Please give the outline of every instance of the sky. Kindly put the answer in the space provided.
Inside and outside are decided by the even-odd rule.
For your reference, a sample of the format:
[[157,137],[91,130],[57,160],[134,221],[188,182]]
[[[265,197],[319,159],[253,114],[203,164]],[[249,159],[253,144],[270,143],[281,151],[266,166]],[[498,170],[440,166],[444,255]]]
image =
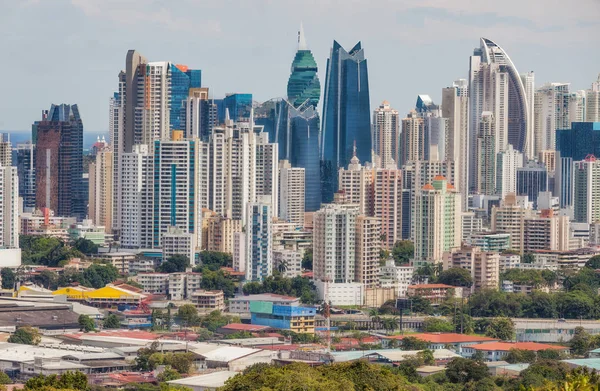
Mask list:
[[403,115],[414,107],[418,94],[427,94],[440,104],[442,89],[458,78],[467,78],[469,57],[483,35],[505,48],[520,73],[534,70],[537,87],[548,82],[570,82],[573,90],[588,89],[600,72],[600,0],[505,0],[501,1],[475,0],[237,0],[0,0],[0,111],[0,130],[27,130],[52,103],[78,103],[86,132],[106,132],[108,125],[108,101],[117,86],[117,74],[124,68],[127,49],[136,49],[151,61],[170,61],[202,70],[202,83],[216,99],[230,92],[252,93],[256,102],[285,96],[290,67],[297,45],[297,31],[302,21],[307,42],[318,64],[322,90],[325,82],[325,66],[334,38],[347,50],[361,40],[368,63],[372,110],[385,99]]

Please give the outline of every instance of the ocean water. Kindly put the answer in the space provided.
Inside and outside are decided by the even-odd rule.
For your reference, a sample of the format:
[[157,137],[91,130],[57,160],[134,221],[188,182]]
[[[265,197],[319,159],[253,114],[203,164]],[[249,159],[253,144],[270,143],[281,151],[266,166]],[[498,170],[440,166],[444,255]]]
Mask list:
[[[31,130],[0,130],[0,133],[8,133],[12,144],[14,146],[19,143],[23,143],[31,140]],[[107,142],[109,142],[109,136],[108,131],[99,133],[95,132],[88,132],[84,131],[83,138],[83,146],[84,150],[88,150],[97,140],[98,136],[101,138],[104,136]]]

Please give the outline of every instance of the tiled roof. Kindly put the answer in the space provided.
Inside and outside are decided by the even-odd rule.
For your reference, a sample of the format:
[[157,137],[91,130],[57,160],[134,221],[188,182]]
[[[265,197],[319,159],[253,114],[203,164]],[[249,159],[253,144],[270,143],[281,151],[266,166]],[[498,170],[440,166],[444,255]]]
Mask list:
[[471,335],[467,335],[454,333],[420,333],[422,334],[417,334],[402,336],[396,336],[386,337],[389,339],[396,339],[400,340],[406,337],[413,337],[426,342],[433,343],[442,343],[446,344],[457,343],[480,342],[490,342],[497,341],[497,339],[487,337]]
[[545,344],[533,342],[518,342],[514,343],[508,342],[494,342],[492,343],[485,343],[471,346],[469,347],[477,350],[488,351],[508,351],[513,348],[522,350],[535,351],[550,349],[559,350],[565,350],[570,348],[563,346]]

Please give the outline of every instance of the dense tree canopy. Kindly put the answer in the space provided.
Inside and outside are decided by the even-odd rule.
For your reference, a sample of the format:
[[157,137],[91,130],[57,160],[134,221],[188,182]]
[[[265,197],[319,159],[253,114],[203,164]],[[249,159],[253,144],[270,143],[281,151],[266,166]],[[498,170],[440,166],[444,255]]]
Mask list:
[[1,281],[2,285],[2,289],[13,289],[14,287],[16,276],[15,272],[12,269],[8,268],[2,268],[0,272]]
[[395,243],[392,252],[392,257],[394,258],[396,265],[401,265],[408,264],[414,256],[414,245],[412,241],[406,240],[402,240]]
[[186,268],[190,266],[190,261],[188,257],[180,254],[176,254],[171,256],[165,261],[158,266],[157,271],[165,273],[170,273],[185,272]]
[[429,317],[424,319],[423,324],[423,331],[428,332],[454,332],[454,325],[447,320],[441,317]]
[[96,254],[98,252],[98,248],[99,246],[95,244],[90,240],[83,238],[79,238],[74,242],[73,243],[73,247],[83,254],[88,255]]
[[117,329],[121,327],[121,325],[118,317],[114,314],[109,314],[103,321],[103,328],[108,329]]
[[471,287],[473,283],[472,277],[469,271],[465,269],[461,268],[451,268],[440,273],[437,279],[437,282],[443,284],[460,287]]
[[200,253],[200,265],[196,271],[200,271],[205,268],[209,268],[212,272],[218,270],[222,267],[231,267],[233,264],[232,255],[227,253],[208,251],[204,251]]
[[207,290],[223,290],[225,297],[231,297],[235,296],[236,290],[236,280],[221,270],[212,271],[209,267],[205,267],[201,269],[202,279],[200,283],[200,288]]
[[243,290],[244,294],[249,294],[272,293],[297,297],[299,297],[303,303],[310,304],[314,304],[319,301],[314,283],[309,279],[305,277],[286,278],[279,276],[269,276],[261,282],[251,282],[244,285]]
[[59,266],[60,262],[67,261],[73,257],[80,257],[84,255],[76,249],[69,246],[64,242],[57,238],[51,237],[32,235],[19,235],[19,245],[22,251],[22,264],[29,264],[45,265],[53,267]]
[[38,345],[41,340],[41,336],[40,332],[36,329],[29,326],[24,326],[19,328],[8,338],[8,342],[13,343],[31,345]]

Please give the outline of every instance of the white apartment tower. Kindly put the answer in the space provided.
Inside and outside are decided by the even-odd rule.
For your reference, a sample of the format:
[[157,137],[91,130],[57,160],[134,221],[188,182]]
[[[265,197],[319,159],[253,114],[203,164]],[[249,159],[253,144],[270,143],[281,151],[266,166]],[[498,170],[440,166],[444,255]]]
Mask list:
[[535,91],[534,118],[534,137],[535,147],[534,152],[537,156],[542,150],[555,150],[556,142],[556,129],[571,129],[571,122],[577,120],[577,98],[576,94],[570,92],[570,83],[548,83]]
[[95,162],[89,165],[89,193],[88,216],[96,226],[105,226],[105,233],[111,233],[113,225],[112,218],[114,209],[113,206],[113,195],[114,197],[113,186],[114,174],[113,169],[114,159],[113,152],[109,149],[105,149],[98,152],[96,156]]
[[380,243],[381,229],[381,221],[379,218],[360,215],[356,217],[356,240],[355,247],[356,251],[355,260],[355,281],[363,284],[367,288],[374,288],[378,286],[379,280],[379,268],[380,252],[381,248]]
[[121,173],[121,179],[120,208],[119,213],[121,217],[119,226],[121,246],[125,248],[147,248],[151,247],[150,241],[149,222],[152,220],[150,215],[152,206],[149,198],[148,183],[151,179],[152,174],[151,167],[152,159],[150,154],[146,145],[135,145],[131,153],[123,153],[120,159]]
[[286,160],[279,161],[279,218],[293,223],[298,227],[304,227],[305,205],[305,168],[292,168],[290,163]]
[[323,281],[327,280],[333,283],[350,283],[355,281],[356,253],[356,221],[359,214],[358,206],[350,204],[324,204],[322,208],[314,213],[313,218],[313,263],[314,279]]
[[447,119],[447,127],[445,145],[445,161],[454,161],[456,169],[456,176],[454,182],[454,187],[462,194],[461,205],[462,210],[466,211],[468,207],[468,196],[469,190],[468,183],[469,174],[468,170],[469,164],[469,156],[471,152],[469,146],[468,121],[468,105],[467,84],[466,80],[462,79],[454,82],[453,86],[442,89],[442,116]]
[[344,197],[347,203],[358,205],[360,214],[372,215],[373,205],[373,174],[374,170],[369,166],[363,167],[360,163],[359,159],[354,155],[347,169],[340,168],[338,172],[338,189],[344,192]]
[[150,145],[154,140],[168,140],[170,137],[170,120],[171,64],[170,62],[163,61],[159,62],[151,62],[147,63],[144,77],[137,77],[137,91],[145,91],[142,95],[137,97],[137,104],[135,108],[134,129],[134,143]]
[[273,273],[272,221],[272,207],[268,196],[262,196],[259,202],[248,203],[246,220],[247,222],[245,236],[246,241],[245,246],[245,272],[247,281],[261,281]]
[[509,144],[507,149],[497,155],[496,174],[496,186],[497,194],[503,199],[509,193],[516,193],[516,176],[517,168],[523,167],[523,154],[516,150]]
[[424,118],[418,115],[416,111],[412,110],[402,121],[402,129],[400,137],[400,147],[401,153],[399,158],[398,167],[403,167],[407,162],[425,159],[426,141],[425,137]]
[[5,248],[19,248],[19,194],[17,169],[16,167],[0,165],[0,249]]
[[584,223],[592,224],[600,221],[600,160],[596,160],[595,156],[588,156],[585,160],[574,162],[574,221]]
[[592,83],[591,89],[586,91],[585,103],[586,107],[585,112],[585,122],[600,122],[600,73],[597,80],[597,81]]
[[391,108],[389,102],[383,101],[378,108],[374,110],[373,117],[373,145],[374,151],[379,159],[377,163],[377,168],[397,168],[397,164],[399,160],[399,139],[400,135],[399,122],[399,116],[398,111]]

